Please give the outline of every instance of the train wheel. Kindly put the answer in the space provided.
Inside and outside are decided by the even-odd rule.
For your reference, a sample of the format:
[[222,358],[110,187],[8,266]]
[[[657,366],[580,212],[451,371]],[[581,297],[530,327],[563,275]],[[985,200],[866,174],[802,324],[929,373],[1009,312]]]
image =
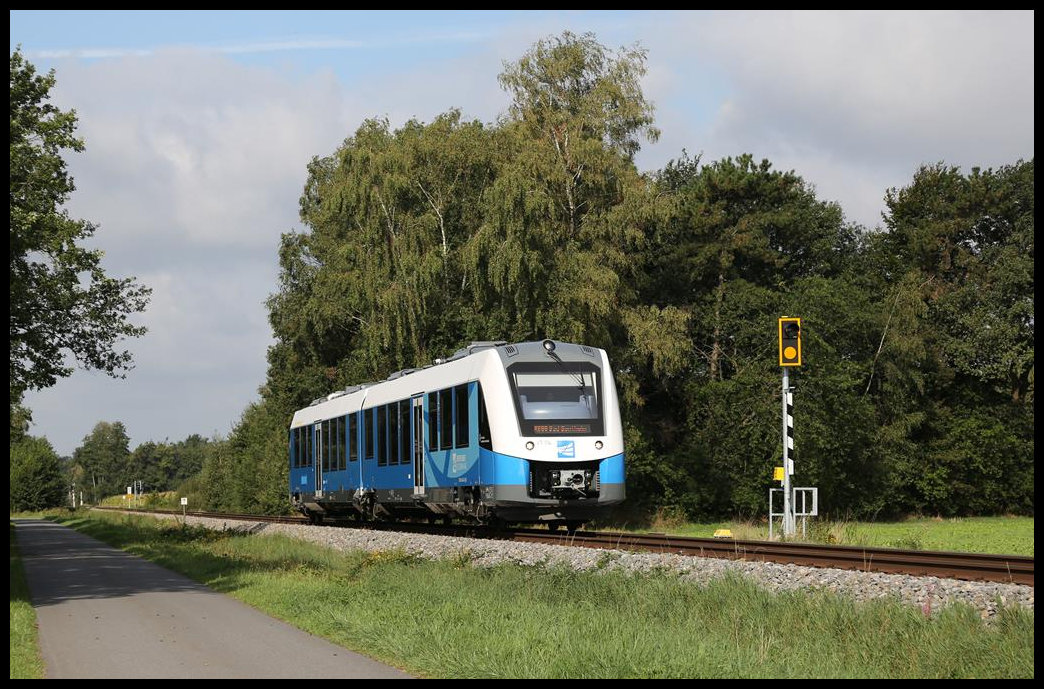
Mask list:
[[565,523],[566,529],[568,534],[572,536],[583,526],[584,522],[578,521],[568,521]]
[[488,519],[485,523],[486,525],[495,531],[502,531],[506,529],[508,525],[507,521],[495,516]]

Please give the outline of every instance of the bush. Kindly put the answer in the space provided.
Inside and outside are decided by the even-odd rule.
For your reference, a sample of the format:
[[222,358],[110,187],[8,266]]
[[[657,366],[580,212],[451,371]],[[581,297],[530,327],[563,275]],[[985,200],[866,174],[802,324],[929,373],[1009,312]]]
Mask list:
[[44,438],[26,436],[10,445],[10,508],[12,512],[41,510],[62,505],[65,497],[65,483],[61,469],[60,460],[49,442]]

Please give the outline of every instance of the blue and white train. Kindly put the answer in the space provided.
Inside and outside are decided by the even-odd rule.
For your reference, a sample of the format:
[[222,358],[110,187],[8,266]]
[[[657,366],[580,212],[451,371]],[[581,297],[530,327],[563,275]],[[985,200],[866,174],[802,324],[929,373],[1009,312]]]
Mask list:
[[290,498],[295,507],[317,523],[327,516],[353,516],[365,519],[429,518],[461,518],[484,523],[545,523],[573,528],[625,499],[624,449],[617,391],[605,351],[587,346],[546,340],[526,343],[477,342],[430,366],[398,372],[384,381],[350,387],[317,400],[294,414],[289,434]]

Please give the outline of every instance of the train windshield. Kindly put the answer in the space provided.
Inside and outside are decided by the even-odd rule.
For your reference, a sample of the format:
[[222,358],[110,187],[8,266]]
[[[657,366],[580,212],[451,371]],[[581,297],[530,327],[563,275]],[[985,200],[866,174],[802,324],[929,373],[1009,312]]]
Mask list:
[[600,370],[590,362],[520,362],[509,367],[508,371],[523,436],[547,435],[559,436],[574,435],[603,435]]

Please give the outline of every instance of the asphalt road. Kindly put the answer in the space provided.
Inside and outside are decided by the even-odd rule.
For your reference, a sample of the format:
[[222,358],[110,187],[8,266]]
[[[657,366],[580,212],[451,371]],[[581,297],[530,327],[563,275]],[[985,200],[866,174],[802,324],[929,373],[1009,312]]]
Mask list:
[[271,618],[231,598],[215,592],[183,576],[116,549],[66,527],[42,520],[13,520],[39,627],[39,642],[48,678],[408,678],[407,674]]

